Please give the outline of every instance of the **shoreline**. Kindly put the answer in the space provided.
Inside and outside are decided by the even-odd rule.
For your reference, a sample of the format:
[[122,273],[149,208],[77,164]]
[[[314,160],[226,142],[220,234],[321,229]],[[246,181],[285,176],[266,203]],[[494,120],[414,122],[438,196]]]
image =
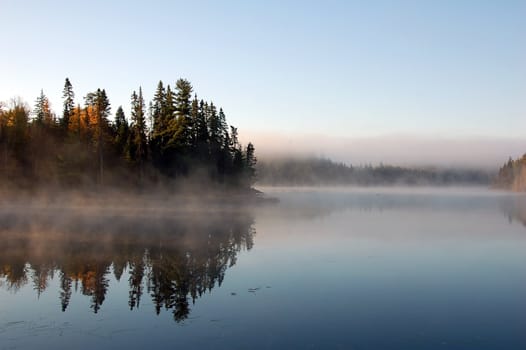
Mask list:
[[261,205],[277,203],[278,199],[254,188],[240,190],[236,189],[210,189],[199,191],[177,191],[157,188],[153,189],[137,189],[127,190],[107,187],[109,188],[69,189],[49,188],[45,189],[19,190],[0,190],[0,209],[17,207],[46,209],[47,210],[70,210],[84,208],[103,210],[115,210],[120,208],[124,210],[132,209],[163,212],[214,209],[230,209],[246,205]]

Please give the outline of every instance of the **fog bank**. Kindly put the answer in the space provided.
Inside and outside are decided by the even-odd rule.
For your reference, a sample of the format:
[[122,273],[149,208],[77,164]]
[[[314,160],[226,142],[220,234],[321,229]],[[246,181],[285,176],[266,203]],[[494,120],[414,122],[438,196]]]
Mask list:
[[324,135],[306,134],[289,135],[284,133],[264,132],[249,132],[245,133],[244,143],[251,141],[256,145],[257,154],[260,159],[288,156],[304,156],[327,157],[333,160],[355,165],[366,164],[377,164],[381,163],[405,166],[432,166],[493,169],[501,166],[510,156],[516,158],[520,156],[526,152],[526,139],[512,138],[470,137],[401,135],[401,134],[370,137],[332,137]]

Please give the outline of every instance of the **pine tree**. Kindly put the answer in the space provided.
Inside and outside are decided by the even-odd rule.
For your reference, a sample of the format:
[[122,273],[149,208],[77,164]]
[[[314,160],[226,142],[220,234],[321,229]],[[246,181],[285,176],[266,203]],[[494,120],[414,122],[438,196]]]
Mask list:
[[162,81],[159,81],[154,97],[152,102],[151,111],[153,122],[153,134],[158,135],[163,130],[165,126],[166,112],[166,105],[165,107],[166,99],[166,92],[164,87]]
[[189,81],[180,78],[176,83],[175,106],[175,110],[177,118],[177,122],[174,126],[175,132],[172,137],[176,144],[183,147],[183,152],[187,152],[186,148],[192,144],[192,129],[193,129],[191,116],[191,98],[193,89]]
[[183,79],[179,79],[176,83],[175,107],[178,118],[185,117],[189,117],[191,110],[191,104],[190,100],[192,95],[193,88],[189,81]]
[[175,97],[173,92],[171,89],[170,85],[167,85],[164,106],[164,112],[163,114],[165,119],[164,122],[165,128],[169,126],[168,125],[175,117]]
[[70,119],[75,107],[74,102],[74,94],[72,85],[68,77],[67,79],[66,77],[63,92],[63,100],[64,98],[63,107],[63,114],[60,123],[61,127],[65,130],[69,127],[69,119]]
[[210,153],[214,159],[217,155],[221,142],[220,138],[221,136],[221,128],[219,119],[217,114],[217,110],[213,103],[210,103],[207,109],[207,115],[209,135]]
[[164,144],[166,125],[168,119],[167,112],[168,111],[167,104],[167,98],[169,87],[166,90],[163,85],[162,81],[159,81],[150,109],[153,122],[152,123],[152,131],[149,143],[152,160],[155,166],[160,167],[163,162],[162,157]]
[[131,127],[132,131],[131,135],[132,139],[131,142],[133,146],[133,154],[132,159],[139,165],[139,178],[142,179],[144,169],[144,162],[146,159],[146,149],[147,145],[145,111],[144,101],[142,93],[142,88],[139,88],[139,95],[134,91],[131,98],[131,109],[132,107],[131,115],[132,123]]
[[253,183],[255,179],[255,167],[257,160],[255,156],[255,149],[252,143],[249,142],[246,148],[245,157],[245,163],[247,178],[248,185],[251,186]]
[[199,102],[197,98],[197,95],[195,95],[193,101],[192,99],[190,116],[192,128],[191,138],[191,142],[192,152],[196,152],[198,148],[199,132],[199,127],[198,129],[199,121]]
[[244,167],[243,154],[241,145],[239,144],[238,135],[238,131],[236,127],[231,126],[230,139],[230,152],[232,160],[232,176],[234,177],[234,181],[239,180],[237,179],[243,171]]
[[222,108],[220,108],[218,117],[219,135],[222,144],[226,144],[224,143],[229,139],[228,130],[228,125],[226,121],[226,117]]
[[34,111],[35,119],[35,123],[39,126],[51,126],[53,123],[53,116],[50,108],[50,104],[48,98],[44,93],[42,89],[40,94],[37,98]]
[[115,117],[115,121],[114,125],[115,129],[115,137],[114,141],[116,148],[117,154],[123,158],[126,158],[127,149],[127,145],[129,138],[129,126],[124,113],[122,106],[119,106],[116,112]]

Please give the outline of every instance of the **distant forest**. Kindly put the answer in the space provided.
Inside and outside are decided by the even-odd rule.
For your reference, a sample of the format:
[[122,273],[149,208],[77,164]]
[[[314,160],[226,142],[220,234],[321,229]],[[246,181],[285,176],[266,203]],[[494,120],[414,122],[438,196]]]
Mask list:
[[2,186],[10,188],[67,187],[80,188],[96,185],[143,188],[148,186],[170,184],[176,179],[193,179],[201,188],[205,182],[221,188],[247,189],[254,183],[256,158],[254,146],[250,142],[245,148],[238,142],[238,129],[227,124],[225,113],[213,103],[201,100],[194,94],[192,85],[187,80],[179,79],[173,89],[159,81],[153,100],[149,104],[145,102],[141,88],[131,94],[131,110],[128,119],[122,107],[117,107],[113,120],[110,120],[111,110],[110,101],[104,89],[98,89],[84,96],[82,105],[76,102],[72,83],[66,78],[63,90],[63,110],[59,116],[51,110],[48,98],[42,90],[36,101],[33,110],[17,98],[8,103],[0,103],[0,175]]
[[494,183],[495,187],[509,190],[518,191],[526,191],[526,154],[519,158],[514,160],[510,157],[508,161],[500,168],[497,176]]
[[330,185],[355,185],[364,186],[387,185],[487,185],[491,183],[492,177],[487,171],[476,170],[425,168],[413,168],[385,165],[374,166],[370,165],[362,166],[354,166],[335,162],[329,159],[319,158],[308,158],[304,159],[281,159],[269,161],[260,160],[257,165],[258,185],[281,185],[288,186],[292,185],[305,186]]

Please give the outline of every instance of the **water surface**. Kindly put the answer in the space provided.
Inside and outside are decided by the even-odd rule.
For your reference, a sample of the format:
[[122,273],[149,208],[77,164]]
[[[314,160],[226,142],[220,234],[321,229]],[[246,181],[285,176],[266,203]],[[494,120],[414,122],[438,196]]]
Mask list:
[[205,208],[125,211],[115,207],[96,210],[79,207],[68,210],[31,205],[1,205],[0,219],[0,349],[25,348],[117,348],[138,349],[152,346],[156,348],[237,349],[313,348],[362,349],[526,349],[526,227],[526,197],[480,189],[270,189],[263,191],[280,199],[279,204],[249,207]]

